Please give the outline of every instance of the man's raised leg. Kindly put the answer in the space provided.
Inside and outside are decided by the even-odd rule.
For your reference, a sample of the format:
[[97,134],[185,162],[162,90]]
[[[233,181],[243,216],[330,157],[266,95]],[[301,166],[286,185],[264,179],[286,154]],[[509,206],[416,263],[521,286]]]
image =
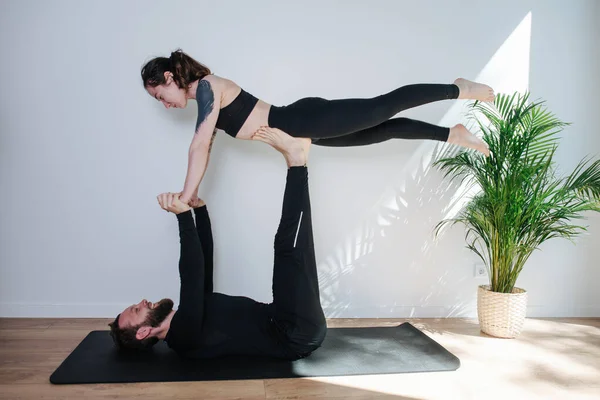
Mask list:
[[326,322],[320,302],[319,287],[314,248],[309,190],[307,161],[310,144],[310,139],[300,139],[294,138],[276,129],[264,128],[259,130],[255,138],[271,145],[283,154],[288,166],[280,223],[275,238],[274,248],[275,252],[273,279],[273,301],[276,323],[289,341],[290,347],[300,355],[306,355],[318,348],[326,335]]

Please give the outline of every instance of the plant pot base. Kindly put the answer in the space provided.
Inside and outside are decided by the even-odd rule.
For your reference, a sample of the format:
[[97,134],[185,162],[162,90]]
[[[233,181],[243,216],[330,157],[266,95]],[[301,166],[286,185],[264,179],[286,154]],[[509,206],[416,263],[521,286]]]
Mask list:
[[515,287],[512,293],[504,293],[492,292],[489,285],[480,285],[478,289],[477,304],[478,318],[480,326],[482,332],[491,336],[503,338],[516,338],[521,332],[526,315],[527,299],[527,291]]

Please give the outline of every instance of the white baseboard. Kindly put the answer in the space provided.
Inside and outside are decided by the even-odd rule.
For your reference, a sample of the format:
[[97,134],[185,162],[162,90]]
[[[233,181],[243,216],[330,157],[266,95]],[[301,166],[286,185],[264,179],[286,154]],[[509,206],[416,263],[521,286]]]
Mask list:
[[[450,306],[402,306],[380,307],[350,307],[346,308],[330,307],[323,307],[326,317],[331,318],[477,318],[477,310],[475,302],[473,305]],[[527,310],[527,317],[537,318],[568,317],[600,317],[600,305],[586,306],[584,305],[558,309],[555,307],[540,305],[528,305]]]
[[[16,303],[0,302],[0,318],[113,318],[131,304],[107,303],[49,303],[45,304],[33,303]],[[372,307],[323,307],[326,318],[477,318],[476,304],[471,305],[451,306],[408,306]],[[585,306],[584,305],[558,309],[542,305],[529,305],[527,311],[527,317],[600,317],[600,305]]]
[[0,317],[5,318],[10,317],[21,318],[19,317],[34,318],[113,318],[124,309],[132,304],[98,303],[48,303],[44,304],[36,303],[4,303],[0,302]]

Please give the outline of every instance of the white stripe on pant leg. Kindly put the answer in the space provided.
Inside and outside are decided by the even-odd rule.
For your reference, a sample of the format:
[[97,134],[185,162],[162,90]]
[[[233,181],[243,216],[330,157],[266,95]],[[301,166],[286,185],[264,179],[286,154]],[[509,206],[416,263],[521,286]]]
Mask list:
[[296,247],[296,243],[300,227],[301,221],[302,221],[303,211],[301,211],[300,219],[298,225],[296,234],[293,247]]

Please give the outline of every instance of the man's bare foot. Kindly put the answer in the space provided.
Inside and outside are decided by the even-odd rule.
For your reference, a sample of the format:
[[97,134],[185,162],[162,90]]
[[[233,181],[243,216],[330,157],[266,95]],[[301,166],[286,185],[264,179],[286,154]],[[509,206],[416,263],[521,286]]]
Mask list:
[[482,140],[469,131],[463,124],[458,124],[451,128],[447,142],[450,143],[469,148],[482,152],[485,156],[489,156],[490,153],[487,144]]
[[307,164],[311,140],[307,138],[295,138],[277,128],[265,127],[260,127],[252,137],[252,140],[257,140],[269,144],[282,154],[286,160],[288,167],[297,166],[303,166]]
[[458,99],[467,99],[478,100],[486,102],[490,102],[494,101],[495,97],[494,90],[490,86],[483,84],[467,80],[462,78],[459,78],[454,81],[454,84],[458,86],[459,90],[459,95]]

